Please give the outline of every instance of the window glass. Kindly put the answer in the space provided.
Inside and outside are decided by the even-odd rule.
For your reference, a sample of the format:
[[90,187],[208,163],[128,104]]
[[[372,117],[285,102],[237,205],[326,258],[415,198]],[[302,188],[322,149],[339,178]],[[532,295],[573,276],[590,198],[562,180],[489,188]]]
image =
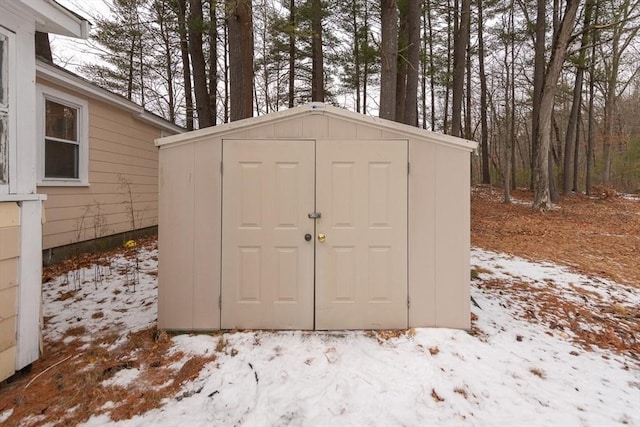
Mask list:
[[45,159],[44,172],[45,178],[56,178],[79,179],[79,153],[78,130],[78,119],[79,113],[77,108],[47,99],[45,105]]
[[45,176],[49,178],[70,178],[75,179],[79,178],[79,173],[78,169],[79,161],[79,146],[75,144],[71,144],[64,142],[56,141],[47,139],[45,142]]
[[76,108],[70,107],[47,99],[46,104],[46,116],[45,137],[52,137],[77,142],[77,120],[78,112]]

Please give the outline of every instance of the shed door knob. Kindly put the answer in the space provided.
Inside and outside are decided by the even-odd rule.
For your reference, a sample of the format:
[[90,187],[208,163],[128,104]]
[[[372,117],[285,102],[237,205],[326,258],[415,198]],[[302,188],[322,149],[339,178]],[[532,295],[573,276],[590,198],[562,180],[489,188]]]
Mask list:
[[308,234],[305,234],[304,238],[307,242],[312,240],[312,235],[307,233]]
[[321,233],[317,235],[319,236],[317,237],[319,242],[324,242],[326,239],[326,235]]

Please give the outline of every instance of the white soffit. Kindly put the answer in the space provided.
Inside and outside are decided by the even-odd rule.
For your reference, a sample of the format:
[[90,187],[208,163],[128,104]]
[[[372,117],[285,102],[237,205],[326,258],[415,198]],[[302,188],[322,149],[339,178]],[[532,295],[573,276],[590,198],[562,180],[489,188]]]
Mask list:
[[36,28],[37,31],[62,35],[72,37],[85,39],[89,37],[90,24],[87,20],[59,4],[53,0],[11,0],[21,3],[29,8],[32,15],[35,16]]

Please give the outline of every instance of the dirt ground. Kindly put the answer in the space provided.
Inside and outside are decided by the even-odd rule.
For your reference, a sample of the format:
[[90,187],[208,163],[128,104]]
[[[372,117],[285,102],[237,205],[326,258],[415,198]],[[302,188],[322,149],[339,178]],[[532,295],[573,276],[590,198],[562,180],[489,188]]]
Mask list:
[[[118,350],[105,354],[103,345],[115,342],[117,336],[106,336],[87,350],[78,339],[67,345],[45,341],[44,357],[34,363],[31,372],[18,375],[9,382],[0,383],[0,413],[13,407],[13,414],[5,421],[5,425],[18,425],[27,416],[35,417],[29,425],[74,425],[88,419],[90,415],[104,409],[105,402],[127,402],[111,415],[113,419],[127,418],[158,406],[163,397],[175,395],[182,383],[195,377],[205,363],[216,359],[194,360],[178,370],[168,368],[180,355],[170,353],[170,341],[165,333],[160,333],[153,328],[130,335]],[[584,274],[609,278],[627,285],[640,286],[640,199],[619,197],[607,192],[600,193],[598,197],[588,198],[582,195],[566,197],[555,209],[543,214],[531,209],[531,192],[520,190],[513,192],[514,204],[502,204],[502,190],[476,186],[472,190],[471,240],[473,245],[489,250],[514,254],[535,261],[548,261],[569,266]],[[580,330],[565,320],[565,327],[578,331],[576,338],[586,347],[593,345],[622,352],[638,351],[640,344],[634,339],[638,321],[636,311],[625,314],[626,336],[618,333],[622,317],[614,316],[593,318],[608,335],[579,334]],[[103,388],[98,385],[119,370],[143,366],[149,370],[147,379],[152,384],[167,384],[164,388],[129,395],[126,390],[117,387]],[[551,296],[544,298],[545,293],[533,295],[533,291],[525,288],[524,292],[513,291],[515,296],[536,298],[541,308],[532,321],[554,321],[553,328],[559,327],[558,312],[583,312],[583,317],[601,308],[568,306],[566,301],[558,301]],[[55,276],[91,261],[85,258],[48,268],[44,271],[44,278]],[[503,290],[504,284],[488,282],[477,285],[481,288]],[[387,335],[383,332],[377,334],[382,340]]]
[[566,197],[552,210],[542,213],[531,210],[532,192],[524,190],[512,191],[513,203],[504,205],[502,189],[477,186],[472,189],[471,216],[471,244],[492,251],[511,253],[530,260],[552,262],[572,267],[580,273],[608,278],[623,284],[640,287],[640,198],[623,197],[610,191],[598,191],[595,196],[574,195]]

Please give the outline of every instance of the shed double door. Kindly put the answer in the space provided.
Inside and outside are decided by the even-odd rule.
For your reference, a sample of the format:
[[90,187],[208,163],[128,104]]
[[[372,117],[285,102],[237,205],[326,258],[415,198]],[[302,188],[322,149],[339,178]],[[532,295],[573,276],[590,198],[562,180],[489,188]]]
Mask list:
[[224,140],[223,145],[221,328],[292,329],[368,329],[406,328],[408,324],[407,275],[407,142],[398,140],[360,141],[323,141]]

